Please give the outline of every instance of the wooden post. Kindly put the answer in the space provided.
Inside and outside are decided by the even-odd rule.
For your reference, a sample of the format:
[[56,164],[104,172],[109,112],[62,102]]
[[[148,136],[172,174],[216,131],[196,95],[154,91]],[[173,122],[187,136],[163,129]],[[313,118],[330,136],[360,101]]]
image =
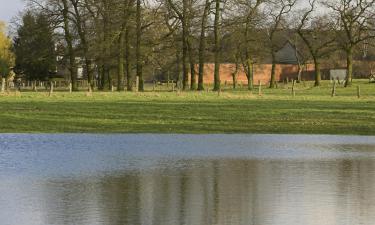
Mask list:
[[153,84],[153,90],[155,93],[156,89],[156,81],[154,79]]
[[258,90],[259,92],[259,96],[262,96],[262,83],[260,79],[259,81],[259,86]]
[[294,98],[295,96],[295,85],[296,81],[294,80],[292,80],[292,94]]
[[361,96],[361,90],[359,84],[357,87],[357,97],[360,98]]
[[50,87],[49,96],[52,96],[54,89],[54,82],[52,81],[50,81]]
[[332,97],[336,96],[336,80],[334,80],[333,83],[332,91],[331,96]]
[[140,91],[139,90],[139,76],[137,76],[136,79],[136,92]]
[[70,81],[69,86],[69,93],[72,93],[72,83]]
[[168,69],[167,74],[167,87],[169,90],[170,78],[170,73]]
[[114,85],[112,83],[111,88],[111,92],[114,92]]
[[220,98],[221,92],[221,88],[219,88],[218,91],[218,95]]

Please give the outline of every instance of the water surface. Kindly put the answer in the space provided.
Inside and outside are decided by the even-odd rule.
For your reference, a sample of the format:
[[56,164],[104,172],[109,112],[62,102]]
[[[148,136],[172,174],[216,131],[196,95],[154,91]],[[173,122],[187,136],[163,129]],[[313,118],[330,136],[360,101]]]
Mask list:
[[6,134],[0,136],[0,225],[58,225],[62,224],[113,225],[121,224],[164,225],[302,225],[369,225],[375,223],[375,137],[282,135],[76,135],[34,135]]

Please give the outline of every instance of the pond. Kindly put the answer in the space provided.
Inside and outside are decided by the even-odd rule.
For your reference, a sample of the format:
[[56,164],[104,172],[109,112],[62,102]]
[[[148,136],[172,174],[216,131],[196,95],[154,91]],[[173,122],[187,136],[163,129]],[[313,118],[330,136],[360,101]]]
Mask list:
[[0,219],[2,225],[55,225],[65,224],[110,225],[114,224],[147,225],[331,225],[375,224],[375,137],[286,135],[154,135],[150,134],[126,135],[104,135],[72,134],[56,135],[2,134],[0,138]]

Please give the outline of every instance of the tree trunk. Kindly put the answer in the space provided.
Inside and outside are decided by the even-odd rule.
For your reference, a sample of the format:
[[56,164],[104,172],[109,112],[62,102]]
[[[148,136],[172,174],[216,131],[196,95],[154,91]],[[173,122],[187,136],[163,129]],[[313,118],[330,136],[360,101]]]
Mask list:
[[247,70],[248,86],[248,90],[253,90],[253,63],[251,59],[249,57],[247,60]]
[[215,12],[214,31],[215,53],[214,58],[215,62],[214,77],[214,91],[219,91],[221,87],[220,74],[220,46],[220,36],[219,38],[220,32],[220,16],[221,18],[220,9],[220,0],[215,0],[216,5],[215,8]]
[[76,1],[70,0],[73,6],[75,14],[77,31],[79,36],[81,40],[81,43],[85,60],[85,65],[89,86],[90,84],[91,89],[94,89],[93,76],[91,65],[92,65],[91,60],[89,54],[89,48],[86,37],[86,33],[84,29],[84,23],[82,20],[81,15],[78,8],[78,2]]
[[69,8],[67,0],[62,0],[63,6],[63,10],[62,10],[64,26],[63,25],[65,40],[67,44],[69,60],[69,65],[70,77],[72,85],[72,91],[78,91],[77,82],[77,69],[75,59],[75,53],[73,47],[73,39],[70,31],[69,24]]
[[127,81],[127,90],[129,91],[133,91],[133,79],[131,71],[130,56],[130,42],[129,38],[130,26],[128,26],[126,30],[125,37],[125,66]]
[[351,86],[352,82],[353,66],[353,51],[352,47],[349,47],[346,52],[347,54],[347,75],[346,80],[345,87]]
[[183,77],[183,90],[187,90],[188,88],[189,77],[188,76],[188,64],[187,60],[188,54],[188,34],[189,36],[188,27],[188,0],[183,0],[183,8],[182,17],[183,15],[182,22],[182,57]]
[[302,75],[303,69],[304,67],[300,64],[298,64],[298,68],[297,81],[299,84],[302,80]]
[[110,38],[110,15],[109,4],[107,1],[103,1],[104,4],[103,9],[104,13],[103,14],[103,33],[104,31],[103,38],[103,43],[102,64],[103,62],[102,69],[102,87],[101,85],[102,90],[110,90],[112,85],[111,83],[110,74],[110,45],[111,45]]
[[319,63],[318,59],[315,58],[314,60],[315,72],[315,82],[314,86],[320,86],[321,82],[321,72],[320,61]]
[[182,79],[181,76],[181,61],[180,52],[178,49],[176,52],[176,85],[179,90],[181,87],[181,82],[182,84],[181,79]]
[[136,19],[136,75],[139,79],[139,82],[138,91],[144,91],[143,70],[142,56],[141,47],[141,40],[142,30],[141,15],[142,17],[141,10],[141,0],[137,0]]
[[233,72],[235,73],[232,73],[232,80],[233,84],[231,85],[233,85],[233,89],[236,89],[237,87],[237,72]]
[[118,66],[117,64],[118,69],[117,78],[117,91],[123,91],[124,89],[124,33],[125,32],[121,31],[118,40]]
[[272,61],[271,76],[270,85],[269,87],[271,88],[275,88],[276,76],[276,63],[275,54],[273,50],[272,51]]
[[234,89],[236,89],[237,85],[237,81],[238,75],[239,65],[237,61],[236,64],[235,70],[232,74],[233,88]]
[[3,76],[2,78],[1,85],[1,93],[4,93],[5,91],[6,80]]
[[190,60],[191,77],[191,90],[197,90],[197,83],[196,76],[195,65],[195,61],[193,57]]
[[206,0],[205,2],[205,6],[201,21],[201,32],[200,36],[199,53],[199,63],[198,82],[198,90],[202,91],[203,89],[204,91],[204,71],[205,61],[206,41],[206,29],[209,11],[210,9],[210,0]]
[[195,90],[197,89],[196,70],[195,69],[195,61],[193,49],[192,45],[189,39],[188,44],[189,55],[190,67],[190,74],[191,78],[190,89],[194,91]]

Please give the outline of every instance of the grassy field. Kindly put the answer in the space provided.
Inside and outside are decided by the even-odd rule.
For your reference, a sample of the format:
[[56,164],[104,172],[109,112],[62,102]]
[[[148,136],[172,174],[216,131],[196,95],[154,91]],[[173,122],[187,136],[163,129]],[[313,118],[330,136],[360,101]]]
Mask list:
[[[268,89],[264,88],[262,96],[258,96],[258,89],[251,93],[245,89],[233,91],[228,87],[221,92],[220,96],[213,92],[189,92],[177,93],[162,91],[166,87],[159,87],[156,92],[135,93],[121,92],[123,93],[95,92],[90,96],[84,92],[70,94],[66,92],[56,92],[50,97],[45,92],[25,92],[19,93],[11,92],[0,96],[0,133],[60,133],[65,132],[76,133],[80,132],[89,133],[256,133],[327,134],[346,134],[375,135],[375,84],[369,84],[367,80],[355,81],[352,87],[346,88],[338,86],[336,97],[331,97],[331,85],[328,81],[318,88],[311,87],[313,83],[297,84],[295,98],[291,93],[291,85],[280,85],[278,89]],[[361,86],[361,98],[357,97],[357,85]]]

